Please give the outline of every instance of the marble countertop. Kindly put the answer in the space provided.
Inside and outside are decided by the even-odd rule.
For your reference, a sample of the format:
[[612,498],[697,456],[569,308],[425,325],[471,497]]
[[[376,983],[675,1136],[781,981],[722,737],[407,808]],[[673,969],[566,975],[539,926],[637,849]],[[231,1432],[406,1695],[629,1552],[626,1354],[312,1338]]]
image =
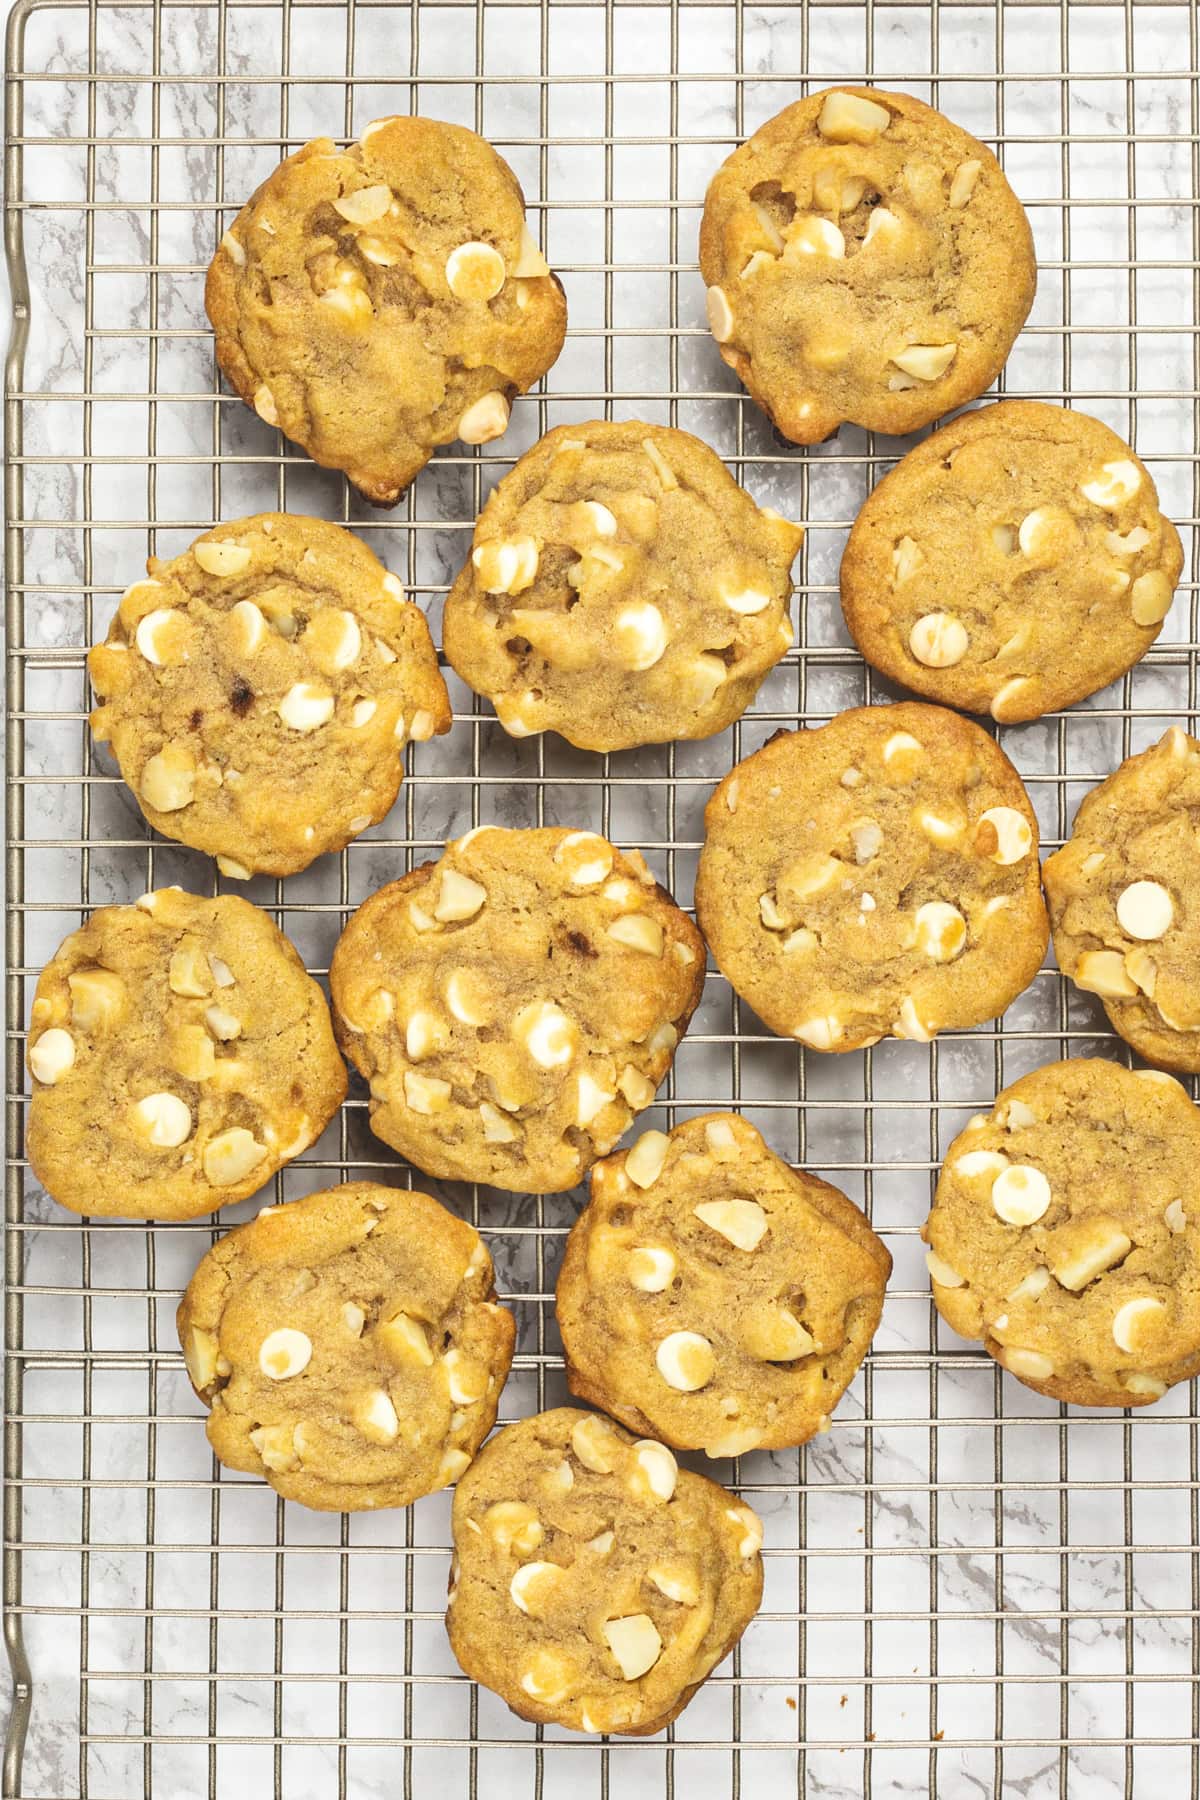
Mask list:
[[[706,334],[694,239],[705,181],[733,143],[811,82],[866,75],[926,95],[936,41],[942,108],[1003,148],[1010,177],[1029,207],[1043,271],[1037,301],[1007,370],[1007,391],[1070,399],[1134,438],[1186,540],[1185,581],[1157,651],[1124,682],[1061,718],[1003,731],[1053,846],[1091,783],[1195,706],[1193,123],[1187,7],[787,6],[438,6],[422,0],[416,35],[404,6],[320,7],[96,7],[90,84],[87,10],[47,4],[29,16],[25,103],[25,242],[33,310],[24,382],[25,732],[26,968],[35,971],[85,906],[211,878],[205,859],[149,839],[108,761],[86,749],[82,655],[148,551],[173,554],[210,521],[279,503],[351,522],[407,583],[434,626],[479,503],[503,468],[549,424],[610,412],[677,423],[712,441],[759,499],[807,522],[799,642],[735,733],[602,762],[557,743],[511,743],[456,681],[454,734],[413,752],[413,773],[392,816],[351,850],[284,884],[281,921],[314,967],[326,967],[341,910],[477,819],[605,826],[690,898],[703,804],[714,780],[780,725],[887,694],[851,651],[834,590],[844,531],[871,483],[903,446],[849,432],[807,453],[781,444],[738,390]],[[779,1152],[824,1174],[867,1205],[896,1262],[875,1351],[822,1439],[718,1469],[766,1519],[763,1615],[664,1740],[597,1746],[526,1726],[457,1677],[439,1618],[447,1571],[447,1500],[348,1521],[309,1514],[213,1467],[173,1334],[174,1303],[211,1229],[79,1225],[25,1180],[24,1631],[35,1684],[21,1795],[178,1800],[275,1788],[289,1800],[479,1791],[488,1795],[761,1796],[1072,1796],[1192,1792],[1197,1418],[1189,1386],[1135,1417],[1062,1410],[1008,1379],[933,1317],[918,1233],[939,1151],[1003,1081],[1064,1053],[1116,1055],[1102,1012],[1046,969],[994,1029],[827,1060],[760,1032],[715,975],[675,1068],[674,1105],[739,1104]],[[201,291],[222,197],[233,207],[290,143],[411,107],[482,127],[516,166],[567,288],[572,331],[562,359],[491,455],[440,454],[392,516],[372,512],[292,451],[281,485],[278,435],[216,390]],[[550,1296],[564,1232],[581,1198],[481,1195],[477,1210],[521,1322],[503,1418],[564,1397]],[[287,1197],[366,1171],[401,1182],[404,1168],[369,1136],[360,1105],[278,1184]],[[285,111],[280,80],[283,20],[291,19]],[[475,86],[477,33],[489,81]]]

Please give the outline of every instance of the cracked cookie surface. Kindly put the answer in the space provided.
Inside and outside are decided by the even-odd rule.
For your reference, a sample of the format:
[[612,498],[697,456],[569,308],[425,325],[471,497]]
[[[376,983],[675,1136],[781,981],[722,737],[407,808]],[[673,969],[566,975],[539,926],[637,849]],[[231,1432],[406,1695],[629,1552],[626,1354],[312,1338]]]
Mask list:
[[526,224],[523,194],[512,170],[486,141],[459,125],[403,115],[376,120],[344,151],[327,138],[316,139],[283,162],[249,199],[224,237],[209,270],[205,298],[220,367],[243,399],[323,466],[338,469],[373,503],[392,506],[440,444],[488,442],[505,432],[512,397],[529,389],[554,362],[562,346],[567,315],[563,294]]
[[457,1485],[452,1514],[455,1554],[446,1619],[451,1647],[466,1673],[498,1694],[520,1718],[579,1731],[642,1735],[664,1729],[738,1640],[759,1605],[762,1591],[762,1524],[752,1510],[714,1482],[679,1468],[668,1448],[654,1441],[639,1442],[597,1414],[563,1407],[523,1419],[495,1436]]
[[591,1173],[591,1198],[570,1233],[557,1286],[557,1311],[571,1391],[608,1411],[628,1427],[715,1457],[801,1444],[828,1426],[829,1416],[862,1361],[879,1321],[892,1258],[859,1209],[835,1187],[776,1158],[753,1125],[734,1115],[714,1114],[689,1119],[667,1134],[648,1131],[629,1149],[598,1162]]
[[1024,211],[993,155],[972,136],[917,99],[876,89],[840,88],[813,94],[776,114],[730,156],[709,185],[701,227],[699,264],[708,290],[708,318],[721,354],[784,436],[802,445],[821,441],[845,421],[895,435],[906,434],[982,393],[1000,370],[1031,306],[1037,279],[1032,239]]
[[1154,1064],[1191,1073],[1200,1072],[1200,890],[1196,829],[1200,816],[1200,741],[1172,726],[1157,744],[1130,758],[1081,801],[1068,842],[1046,861],[1043,873],[1058,966],[1081,988],[1100,997],[1113,1028],[1140,1054]]
[[473,551],[445,604],[445,655],[465,682],[492,702],[502,725],[515,737],[552,729],[583,749],[606,751],[714,734],[739,717],[790,644],[791,563],[803,539],[803,530],[755,504],[709,447],[686,432],[636,422],[592,422],[553,429],[498,483],[476,525]]
[[88,655],[89,675],[101,703],[90,717],[96,740],[111,743],[123,776],[151,825],[165,835],[213,855],[226,875],[292,874],[381,820],[394,802],[402,780],[404,744],[450,730],[451,709],[424,616],[364,543],[335,524],[296,515],[264,514],[219,525],[170,562],[149,560],[149,577],[126,590],[104,641]]
[[319,1510],[346,1511],[405,1505],[458,1479],[491,1428],[513,1355],[514,1315],[495,1302],[492,1260],[478,1233],[427,1195],[370,1183],[352,1183],[262,1211],[255,1220],[232,1230],[203,1257],[183,1296],[176,1322],[190,1380],[209,1410],[205,1428],[214,1453],[225,1466],[264,1477],[281,1496]]
[[638,852],[621,853],[594,832],[480,827],[448,845],[444,856],[377,891],[352,916],[335,949],[330,978],[336,1028],[345,1053],[369,1083],[371,1129],[420,1169],[439,1178],[475,1181],[514,1191],[559,1191],[573,1186],[651,1101],[699,999],[704,977],[704,947],[698,931],[653,879]]
[[61,1205],[84,1215],[166,1220],[192,1218],[249,1196],[318,1137],[346,1095],[346,1071],[337,1050],[325,998],[292,946],[263,911],[236,896],[205,899],[169,887],[145,895],[133,906],[101,908],[65,940],[39,977],[32,1011],[27,1059],[34,1083],[27,1130],[27,1154],[36,1177]]
[[843,712],[822,728],[780,733],[729,773],[708,802],[696,887],[696,914],[715,959],[735,990],[771,1029],[820,1050],[853,1051],[889,1035],[927,1041],[941,1028],[972,1026],[997,1016],[1034,979],[1049,934],[1039,879],[1037,822],[1020,777],[996,744],[975,724],[939,707],[902,703]]
[[1148,1404],[1200,1368],[1200,1114],[1178,1081],[1158,1071],[1133,1072],[1105,1060],[1077,1059],[1043,1067],[1003,1090],[990,1113],[973,1119],[948,1150],[924,1229],[934,1301],[944,1320],[963,1336],[980,1340],[992,1358],[1036,1391],[1073,1404],[1122,1407]]
[[1182,550],[1175,526],[1161,514],[1151,475],[1125,443],[1097,419],[1033,401],[1007,401],[964,415],[909,452],[869,496],[850,533],[841,567],[841,598],[847,624],[864,658],[883,674],[933,700],[1008,722],[1032,719],[1098,691],[1138,662],[1159,635],[1182,567]]

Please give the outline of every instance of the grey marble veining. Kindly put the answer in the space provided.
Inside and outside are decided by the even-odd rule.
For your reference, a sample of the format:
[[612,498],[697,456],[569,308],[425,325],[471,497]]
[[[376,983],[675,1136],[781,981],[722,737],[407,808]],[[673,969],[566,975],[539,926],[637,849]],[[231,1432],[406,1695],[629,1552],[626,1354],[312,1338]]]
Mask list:
[[[705,182],[732,144],[800,91],[796,80],[870,76],[928,93],[935,32],[940,105],[985,138],[1003,132],[1008,172],[1030,208],[1043,271],[1034,311],[1007,367],[1008,391],[1071,397],[1134,438],[1174,516],[1193,522],[1190,145],[1188,11],[1181,7],[971,7],[875,7],[833,6],[488,7],[478,15],[489,82],[475,91],[475,10],[428,4],[356,9],[352,99],[322,79],[347,62],[344,15],[324,7],[97,8],[91,100],[87,11],[48,4],[29,16],[24,66],[59,78],[28,86],[24,185],[32,316],[23,405],[26,694],[26,966],[36,969],[86,906],[133,898],[149,884],[210,882],[205,859],[149,838],[109,759],[87,747],[82,655],[149,551],[174,554],[206,523],[278,503],[350,521],[403,578],[435,628],[477,508],[502,469],[547,426],[600,411],[674,421],[712,441],[758,497],[809,525],[798,612],[802,650],[774,672],[741,727],[708,742],[615,755],[608,765],[556,742],[511,742],[454,678],[455,733],[413,752],[412,774],[390,819],[355,845],[343,865],[350,905],[476,820],[606,826],[688,899],[710,784],[783,721],[881,696],[849,649],[835,588],[844,531],[875,477],[904,448],[851,430],[805,454],[779,443],[708,341],[694,243]],[[675,1070],[679,1106],[739,1103],[780,1153],[822,1171],[869,1207],[897,1262],[877,1347],[823,1438],[719,1469],[764,1516],[768,1552],[763,1615],[664,1742],[576,1746],[534,1731],[457,1677],[440,1621],[447,1566],[447,1499],[345,1522],[281,1505],[263,1486],[215,1471],[173,1338],[173,1305],[211,1229],[80,1228],[26,1180],[24,1626],[36,1687],[21,1793],[123,1800],[280,1790],[289,1800],[431,1794],[656,1795],[853,1795],[1048,1798],[1189,1792],[1193,1654],[1190,1392],[1128,1420],[1060,1410],[1007,1379],[933,1318],[918,1230],[936,1155],[1003,1081],[1062,1053],[1064,1020],[1076,1052],[1114,1053],[1100,1011],[1046,969],[993,1032],[807,1062],[742,1019],[737,1093],[726,1041],[736,1024],[728,987],[714,976]],[[277,159],[279,138],[341,132],[411,104],[485,129],[517,168],[569,295],[572,336],[543,393],[521,402],[494,456],[439,455],[394,514],[376,514],[290,450],[281,489],[277,434],[216,390],[201,279],[222,221]],[[1004,731],[1054,843],[1091,782],[1186,709],[1195,627],[1185,584],[1154,658],[1068,718]],[[502,1417],[565,1398],[549,1292],[579,1198],[482,1195],[479,1213],[520,1320],[519,1354]],[[327,966],[343,903],[342,868],[331,858],[284,885],[281,921],[314,967]],[[347,1117],[347,1170],[404,1179],[356,1105]],[[336,1129],[278,1184],[289,1198],[324,1184],[341,1149]],[[1126,1766],[1126,1707],[1140,1744]]]

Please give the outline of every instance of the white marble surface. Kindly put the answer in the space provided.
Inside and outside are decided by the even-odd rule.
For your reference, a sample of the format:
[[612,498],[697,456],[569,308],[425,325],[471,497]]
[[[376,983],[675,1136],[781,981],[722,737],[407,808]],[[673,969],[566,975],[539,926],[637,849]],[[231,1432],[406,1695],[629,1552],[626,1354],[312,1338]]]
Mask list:
[[[210,1230],[82,1227],[26,1188],[25,1631],[36,1687],[21,1793],[121,1800],[280,1791],[290,1800],[448,1793],[657,1796],[812,1795],[1056,1797],[1190,1792],[1194,1395],[1186,1388],[1133,1419],[1060,1411],[1007,1379],[934,1320],[917,1236],[937,1152],[1001,1081],[1064,1052],[1114,1054],[1101,1014],[1045,971],[994,1031],[832,1059],[802,1058],[742,1015],[738,1089],[732,1087],[730,992],[715,975],[677,1065],[673,1097],[683,1108],[738,1100],[779,1151],[824,1173],[868,1204],[897,1261],[875,1352],[823,1440],[724,1470],[766,1518],[765,1608],[739,1650],[663,1740],[602,1747],[535,1733],[456,1677],[439,1618],[446,1573],[446,1500],[350,1522],[307,1514],[212,1466],[172,1333],[174,1302]],[[531,201],[548,201],[546,244],[567,285],[573,332],[541,400],[522,402],[495,458],[439,457],[393,516],[346,504],[341,482],[291,459],[287,504],[358,522],[436,621],[481,493],[545,424],[593,415],[613,389],[613,415],[674,419],[737,458],[754,493],[811,525],[799,605],[802,650],[775,673],[737,734],[613,758],[606,794],[599,761],[556,744],[511,744],[455,683],[456,732],[415,752],[414,775],[390,820],[352,849],[344,869],[351,904],[407,865],[410,854],[479,818],[605,825],[690,896],[702,806],[712,780],[777,726],[880,694],[849,651],[833,588],[845,527],[874,475],[860,432],[806,454],[780,445],[728,376],[705,333],[693,242],[704,183],[733,140],[801,91],[793,75],[890,77],[926,96],[934,14],[876,5],[870,62],[860,7],[784,8],[745,5],[713,5],[612,12],[611,156],[598,146],[606,121],[604,71],[604,10],[552,6],[543,153],[539,8],[488,5],[479,122],[517,166]],[[156,96],[145,79],[94,84],[93,231],[86,232],[88,118],[86,12],[49,7],[31,16],[25,66],[62,78],[28,87],[26,168],[33,325],[27,362],[25,532],[29,709],[27,810],[29,919],[26,964],[36,968],[86,905],[211,878],[203,858],[147,840],[134,807],[101,759],[86,791],[65,780],[86,756],[81,652],[148,551],[178,549],[212,519],[277,500],[277,436],[238,405],[216,407],[200,272],[214,245],[216,185],[235,204],[279,153],[236,140],[280,134],[280,8],[225,14],[224,154],[208,141],[222,121],[214,83],[174,80],[217,69],[217,13],[205,7],[162,10],[157,130],[176,144],[150,155]],[[1000,43],[1007,168],[1031,211],[1044,271],[1036,307],[1007,372],[1010,392],[1064,394],[1134,435],[1192,549],[1194,419],[1191,296],[1192,213],[1189,115],[1187,9],[1072,7],[1065,89],[1057,8],[940,8],[941,105],[986,137],[995,129]],[[1054,842],[1092,779],[1185,712],[1195,630],[1185,585],[1156,654],[1124,684],[1058,720],[1004,732]],[[294,5],[286,131],[295,140],[413,104],[408,11],[360,6],[355,19],[353,115],[321,76],[346,66],[343,15]],[[477,1207],[522,1326],[504,1417],[562,1397],[549,1292],[578,1195],[543,1201],[483,1194]],[[421,5],[418,109],[474,122],[475,10]],[[291,1196],[348,1172],[405,1178],[357,1110],[279,1184]],[[331,860],[285,885],[281,921],[320,967],[339,927],[342,870]],[[152,10],[99,9],[96,68],[143,79],[153,69]],[[1143,261],[1132,291],[1127,269],[1076,271],[1063,321],[1065,248],[1082,264]],[[1091,71],[1125,70],[1127,21],[1139,81],[1085,79]],[[611,212],[611,277],[604,274],[606,181],[621,205]],[[1060,150],[1063,122],[1095,141]],[[214,430],[230,458],[213,487]],[[88,826],[90,853],[58,847]],[[1063,181],[1077,201],[1064,239]]]

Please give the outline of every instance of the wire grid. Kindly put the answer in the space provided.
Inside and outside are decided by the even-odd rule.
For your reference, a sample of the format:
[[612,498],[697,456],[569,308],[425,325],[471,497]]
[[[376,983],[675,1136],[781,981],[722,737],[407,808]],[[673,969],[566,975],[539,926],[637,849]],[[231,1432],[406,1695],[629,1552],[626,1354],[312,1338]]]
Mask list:
[[[1032,216],[1042,274],[1038,301],[1002,385],[1098,413],[1135,442],[1189,541],[1197,524],[1198,44],[1195,5],[1117,5],[515,4],[22,0],[11,20],[6,94],[8,237],[17,322],[7,371],[8,813],[6,1634],[16,1679],[4,1796],[338,1796],[664,1794],[1198,1794],[1198,1437],[1193,1383],[1138,1416],[1067,1411],[1030,1393],[937,1323],[916,1235],[942,1149],[1002,1083],[1061,1054],[1120,1055],[1097,1008],[1047,968],[997,1027],[826,1059],[770,1037],[714,972],[654,1124],[712,1106],[740,1106],[780,1153],[826,1174],[864,1204],[895,1254],[896,1270],[874,1351],[824,1438],[717,1470],[765,1516],[766,1589],[760,1618],[666,1737],[604,1744],[522,1724],[456,1672],[440,1624],[449,1553],[445,1496],[378,1516],[313,1516],[211,1462],[172,1330],[177,1295],[219,1224],[81,1223],[48,1203],[21,1163],[23,1029],[38,967],[91,907],[173,881],[209,892],[212,864],[147,834],[127,793],[88,740],[83,656],[148,551],[173,555],[212,521],[275,505],[349,521],[403,577],[434,625],[480,504],[500,472],[551,423],[639,415],[698,431],[756,494],[809,526],[799,577],[798,642],[740,725],[718,739],[598,759],[547,739],[515,744],[454,677],[451,739],[415,747],[402,799],[384,825],[300,877],[250,886],[322,975],[344,917],[369,892],[479,821],[588,825],[639,848],[686,905],[711,783],[775,729],[890,697],[853,652],[836,603],[837,558],[857,505],[902,447],[852,430],[804,454],[776,438],[721,365],[705,330],[694,242],[706,179],[735,143],[785,102],[832,79],[877,80],[920,93],[996,146]],[[375,514],[218,388],[201,300],[203,267],[242,199],[287,149],[407,109],[473,124],[514,163],[571,307],[568,348],[498,446],[440,454],[393,514]],[[1072,712],[1001,732],[1055,845],[1093,780],[1196,709],[1196,545],[1161,643],[1123,682]],[[565,1398],[551,1298],[562,1240],[581,1196],[513,1196],[445,1190],[485,1232],[520,1330],[502,1421]],[[274,1182],[278,1199],[350,1178],[411,1178],[368,1132],[361,1088],[323,1140]]]

